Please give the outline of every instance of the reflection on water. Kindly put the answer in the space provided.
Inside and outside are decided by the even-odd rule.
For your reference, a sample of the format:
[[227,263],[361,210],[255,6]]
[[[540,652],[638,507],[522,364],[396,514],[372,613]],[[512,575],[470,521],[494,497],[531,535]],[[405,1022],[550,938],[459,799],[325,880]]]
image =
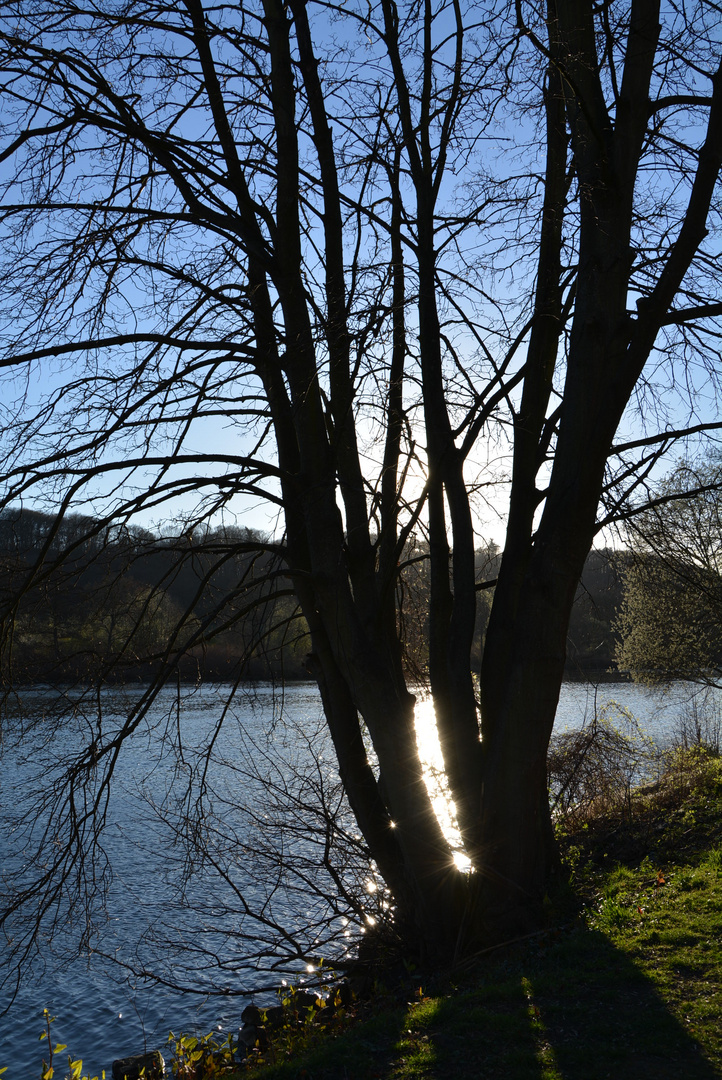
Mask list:
[[[114,796],[103,837],[114,871],[106,921],[102,923],[91,954],[69,965],[44,942],[39,964],[21,988],[8,1020],[0,1017],[0,1067],[10,1066],[4,1080],[21,1080],[39,1073],[42,1047],[38,1045],[43,1007],[57,1017],[53,1036],[82,1058],[89,1076],[109,1070],[112,1059],[165,1045],[168,1032],[237,1028],[244,998],[204,997],[145,983],[107,962],[103,953],[140,969],[160,970],[176,985],[235,991],[280,984],[283,971],[297,971],[297,979],[314,977],[313,964],[292,962],[296,939],[308,953],[329,959],[334,938],[349,946],[358,935],[362,912],[353,918],[341,891],[346,888],[359,896],[369,861],[352,841],[356,832],[339,797],[339,782],[315,687],[297,685],[281,696],[268,686],[239,693],[214,741],[213,768],[205,771],[205,752],[222,713],[228,687],[207,687],[162,693],[138,736],[126,746],[116,768]],[[26,712],[42,721],[12,749],[8,739],[0,775],[0,863],[4,882],[12,886],[11,859],[19,867],[24,862],[22,847],[4,826],[23,795],[34,790],[28,779],[39,762],[31,741],[35,736],[47,752],[49,767],[60,748],[71,749],[86,726],[82,710],[70,708],[67,722],[51,739],[42,719],[52,714],[48,695],[28,690],[23,699]],[[103,728],[116,729],[133,703],[115,689],[103,695]],[[322,867],[328,841],[335,842],[345,830],[349,859],[340,864],[336,881]],[[194,819],[201,829],[207,855],[188,866],[186,840],[193,840]],[[388,903],[377,883],[368,896],[368,920]],[[275,925],[290,932],[275,950],[268,945]],[[246,915],[245,905],[262,914],[263,924]],[[49,772],[38,781],[50,792]],[[18,715],[7,725],[19,731]],[[172,742],[183,751],[178,760]],[[9,1001],[0,995],[0,1009]]]

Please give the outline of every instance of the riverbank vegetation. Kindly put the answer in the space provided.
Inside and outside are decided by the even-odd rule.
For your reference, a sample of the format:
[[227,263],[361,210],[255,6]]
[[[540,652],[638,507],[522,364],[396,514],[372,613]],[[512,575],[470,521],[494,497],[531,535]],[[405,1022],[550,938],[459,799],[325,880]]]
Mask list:
[[301,1052],[279,1048],[276,1059],[251,1070],[263,1079],[388,1080],[478,1080],[479,1076],[509,1080],[561,1080],[565,1078],[636,1080],[641,1076],[711,1080],[722,1075],[722,1038],[719,1027],[722,999],[722,760],[703,745],[672,753],[658,782],[572,818],[571,828],[560,822],[560,843],[571,886],[549,898],[546,931],[472,959],[455,972],[427,979],[422,971],[377,982],[371,1001],[360,1006],[348,1031]]

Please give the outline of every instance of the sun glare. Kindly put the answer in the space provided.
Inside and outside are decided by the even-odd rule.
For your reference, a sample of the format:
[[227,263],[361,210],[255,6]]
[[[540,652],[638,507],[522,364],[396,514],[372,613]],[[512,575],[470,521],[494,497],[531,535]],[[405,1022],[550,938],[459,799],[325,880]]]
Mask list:
[[461,872],[471,872],[471,861],[463,851],[461,835],[458,826],[455,806],[448,787],[438,735],[435,713],[432,698],[419,696],[415,709],[415,721],[417,745],[425,782],[435,812],[443,832],[453,851],[453,862]]

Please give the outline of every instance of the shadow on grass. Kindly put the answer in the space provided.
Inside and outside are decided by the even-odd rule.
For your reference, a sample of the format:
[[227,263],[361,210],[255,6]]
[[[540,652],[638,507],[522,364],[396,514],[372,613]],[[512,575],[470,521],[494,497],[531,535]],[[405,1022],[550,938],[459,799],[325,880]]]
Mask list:
[[552,946],[530,957],[526,966],[534,1004],[538,1008],[543,1040],[547,1041],[553,1054],[558,1076],[571,1080],[594,1080],[611,1077],[615,1080],[638,1080],[643,1077],[652,1077],[656,1080],[711,1080],[721,1074],[704,1055],[691,1030],[673,1015],[653,984],[625,953],[615,948],[601,932],[580,929],[562,937]]
[[[447,999],[448,1020],[433,1031],[438,1067],[428,1077],[494,1077],[523,1080],[562,1078],[566,1080],[639,1080],[644,1077],[680,1080],[711,1080],[722,1075],[703,1055],[692,1033],[673,1016],[649,979],[600,932],[578,929],[527,952],[525,956],[496,963],[486,976],[480,971],[480,988],[458,999]],[[498,993],[506,986],[508,990],[502,1003]],[[493,980],[485,989],[484,981]]]
[[651,982],[624,953],[614,948],[602,933],[581,929],[548,937],[539,945],[488,961],[451,993],[433,993],[405,1006],[390,1007],[300,1061],[290,1063],[265,1075],[323,1080],[516,1080],[640,1080],[649,1076],[657,1080],[714,1080],[722,1075],[705,1057],[690,1031],[672,1015]]

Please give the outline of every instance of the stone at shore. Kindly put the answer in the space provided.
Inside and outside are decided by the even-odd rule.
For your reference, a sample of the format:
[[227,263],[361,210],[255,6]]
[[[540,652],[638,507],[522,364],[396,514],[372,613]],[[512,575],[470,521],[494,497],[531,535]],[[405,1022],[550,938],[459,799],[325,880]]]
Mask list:
[[112,1080],[139,1080],[142,1070],[146,1069],[142,1080],[157,1080],[165,1076],[165,1063],[160,1051],[135,1055],[125,1058],[115,1060],[112,1065]]

